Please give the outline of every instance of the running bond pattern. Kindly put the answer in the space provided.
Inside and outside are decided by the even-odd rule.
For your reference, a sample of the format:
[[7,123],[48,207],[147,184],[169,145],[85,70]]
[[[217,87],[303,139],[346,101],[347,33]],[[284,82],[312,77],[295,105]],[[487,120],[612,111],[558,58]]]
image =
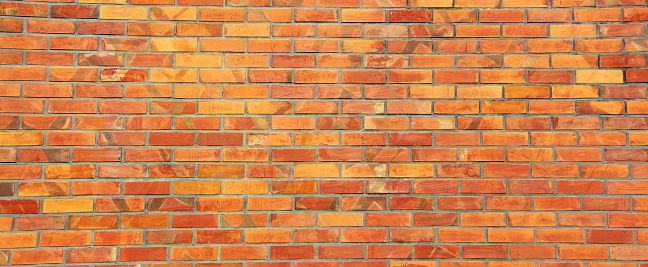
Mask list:
[[435,266],[496,267],[647,267],[648,263],[648,186],[647,9],[645,0],[85,0],[0,0],[0,223],[0,264],[17,265],[184,267],[364,267]]

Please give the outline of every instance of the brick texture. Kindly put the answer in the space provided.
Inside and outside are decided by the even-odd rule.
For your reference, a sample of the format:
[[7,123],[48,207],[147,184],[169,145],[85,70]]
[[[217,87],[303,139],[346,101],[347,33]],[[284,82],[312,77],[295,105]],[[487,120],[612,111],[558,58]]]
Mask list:
[[24,0],[0,0],[0,265],[176,267],[572,267],[648,267],[648,49],[646,0]]

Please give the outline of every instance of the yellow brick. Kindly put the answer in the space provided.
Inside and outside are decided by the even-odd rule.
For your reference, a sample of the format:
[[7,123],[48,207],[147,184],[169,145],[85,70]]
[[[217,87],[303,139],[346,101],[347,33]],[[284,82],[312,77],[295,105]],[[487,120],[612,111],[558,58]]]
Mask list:
[[75,199],[43,199],[43,213],[64,213],[87,212],[92,212],[94,207],[93,203],[93,199],[89,198],[79,198]]
[[318,213],[318,226],[325,226],[323,227],[332,226],[338,227],[341,226],[363,226],[363,213]]
[[579,83],[623,83],[623,70],[576,70],[576,82]]
[[216,68],[220,68],[222,64],[221,55],[199,54],[176,54],[176,67],[184,67],[205,68],[209,68],[211,67]]
[[151,75],[150,79],[152,83],[153,82],[191,82],[195,83],[197,80],[197,70],[193,69],[151,69],[150,71]]
[[147,20],[148,11],[146,7],[135,7],[113,6],[101,6],[100,10],[100,14],[99,18],[102,19],[128,20]]
[[197,51],[197,39],[183,38],[184,39],[178,38],[175,39],[171,38],[156,38],[151,40],[151,51],[156,52],[193,52]]
[[44,136],[42,132],[0,132],[0,146],[20,146],[39,145],[43,145],[43,136]]
[[196,8],[169,7],[151,7],[150,11],[152,20],[175,20],[194,21],[197,19]]

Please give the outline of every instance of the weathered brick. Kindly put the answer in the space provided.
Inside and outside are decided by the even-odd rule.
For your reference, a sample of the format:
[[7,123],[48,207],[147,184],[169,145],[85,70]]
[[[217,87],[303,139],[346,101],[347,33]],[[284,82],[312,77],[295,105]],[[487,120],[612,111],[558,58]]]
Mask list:
[[12,214],[0,218],[0,265],[131,264],[187,266],[292,266],[300,267],[423,266],[535,266],[633,266],[646,259],[647,232],[636,228],[647,227],[648,185],[641,179],[648,178],[647,92],[646,0],[454,0],[178,0],[109,0],[80,0],[78,4],[64,3],[0,3],[0,66],[0,147],[0,213]]

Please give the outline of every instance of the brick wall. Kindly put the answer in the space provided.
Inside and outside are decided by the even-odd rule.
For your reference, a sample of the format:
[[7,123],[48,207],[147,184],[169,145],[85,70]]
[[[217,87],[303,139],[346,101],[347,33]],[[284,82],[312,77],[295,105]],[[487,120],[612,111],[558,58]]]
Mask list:
[[176,267],[375,267],[421,266],[508,267],[648,267],[648,160],[647,35],[648,10],[645,0],[128,0],[0,0],[0,214],[0,265],[28,265]]

